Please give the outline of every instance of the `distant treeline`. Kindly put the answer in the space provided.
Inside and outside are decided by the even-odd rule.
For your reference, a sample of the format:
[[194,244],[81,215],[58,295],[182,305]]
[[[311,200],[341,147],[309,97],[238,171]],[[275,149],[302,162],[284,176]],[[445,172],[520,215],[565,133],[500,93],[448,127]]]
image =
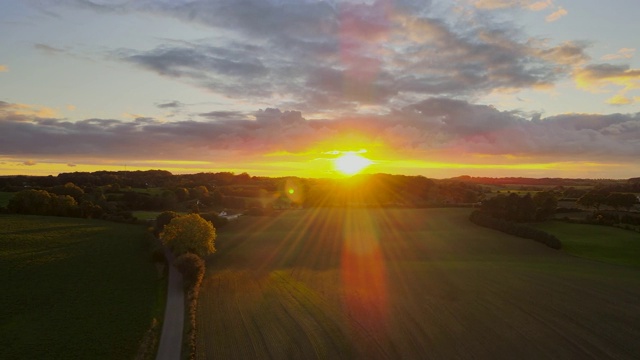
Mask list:
[[461,176],[450,179],[465,182],[488,185],[505,185],[542,186],[553,186],[572,187],[579,186],[618,186],[637,185],[640,190],[640,178],[633,178],[626,180],[602,179],[558,178],[536,178],[514,177],[502,177],[498,178],[488,177],[481,177]]
[[[513,221],[545,220],[552,214],[558,199],[571,199],[583,206],[598,209],[600,205],[628,208],[635,203],[633,191],[640,191],[640,178],[623,181],[567,179],[481,178],[463,177],[441,180],[417,176],[378,174],[364,174],[342,179],[309,179],[294,177],[268,178],[225,172],[176,175],[164,170],[142,171],[106,171],[62,173],[56,176],[0,176],[0,191],[16,192],[8,208],[11,212],[47,214],[62,216],[97,217],[121,221],[134,220],[129,212],[140,210],[148,211],[219,212],[226,209],[256,215],[264,215],[276,210],[306,207],[409,207],[478,206],[482,201],[483,211],[488,211],[491,216]],[[518,183],[555,185],[544,192],[536,191],[534,196],[523,197],[499,195],[492,198],[492,183]],[[576,188],[562,184],[597,184],[591,187]]]

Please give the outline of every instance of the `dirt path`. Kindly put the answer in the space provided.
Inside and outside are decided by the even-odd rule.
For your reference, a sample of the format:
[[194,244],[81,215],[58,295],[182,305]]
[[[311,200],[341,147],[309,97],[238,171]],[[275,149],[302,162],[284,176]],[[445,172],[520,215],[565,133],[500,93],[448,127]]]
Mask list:
[[181,358],[181,351],[184,323],[184,291],[183,278],[179,271],[172,265],[174,257],[166,248],[165,253],[169,267],[169,275],[167,293],[167,299],[164,319],[161,337],[156,359],[159,360],[173,360]]

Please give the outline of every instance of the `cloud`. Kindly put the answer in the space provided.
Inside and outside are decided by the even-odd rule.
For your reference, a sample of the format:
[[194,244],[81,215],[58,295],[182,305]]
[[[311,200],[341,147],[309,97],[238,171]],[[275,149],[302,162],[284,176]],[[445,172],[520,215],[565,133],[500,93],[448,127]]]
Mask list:
[[75,167],[78,165],[71,163],[67,163],[67,166],[70,167]]
[[617,53],[604,55],[601,59],[607,61],[623,59],[632,59],[636,50],[635,48],[623,48],[619,50],[618,51]]
[[180,108],[184,106],[185,105],[176,100],[175,100],[173,101],[172,101],[164,103],[156,104],[157,107],[161,109],[174,108]]
[[15,103],[11,103],[0,101],[0,116],[4,115],[9,116],[14,120],[27,119],[34,116],[36,117],[45,118],[49,117],[52,118],[56,117],[58,114],[57,110],[47,107],[36,105]]
[[235,111],[212,111],[210,112],[197,114],[200,116],[213,120],[234,120],[247,119],[247,116],[243,112]]
[[[514,26],[493,21],[490,17],[462,18],[453,21],[440,17],[426,5],[418,12],[406,2],[389,3],[382,1],[360,3],[244,1],[191,1],[172,5],[160,3],[155,6],[131,5],[130,11],[144,11],[202,24],[221,34],[214,39],[188,42],[168,42],[147,50],[121,49],[114,53],[116,58],[160,75],[197,86],[228,97],[258,101],[274,107],[293,108],[310,112],[327,111],[356,112],[362,107],[407,104],[423,96],[452,96],[470,98],[496,90],[552,86],[557,81],[568,76],[575,61],[585,59],[585,45],[574,43],[555,45],[545,41],[524,38]],[[529,6],[543,7],[537,2],[521,2]]]
[[25,161],[21,164],[27,166],[32,166],[37,165],[37,162],[36,162],[32,160],[27,160],[29,161]]
[[67,51],[59,48],[54,47],[49,45],[39,43],[35,43],[37,44],[34,44],[34,48],[48,55],[55,55],[67,53]]
[[[485,11],[467,13],[443,12],[429,1],[364,1],[222,0],[99,2],[76,0],[57,0],[55,4],[62,4],[115,14],[141,13],[180,20],[210,30],[211,38],[195,40],[160,40],[147,48],[123,48],[110,50],[113,58],[170,79],[199,87],[231,99],[240,99],[266,106],[299,110],[310,113],[330,115],[363,112],[375,106],[381,109],[406,105],[431,96],[450,96],[469,100],[496,91],[514,91],[533,88],[547,88],[570,76],[576,63],[586,61],[585,44],[570,42],[559,44],[526,36],[517,24],[507,22]],[[518,8],[534,11],[561,10],[550,0],[469,0],[475,7],[488,10]],[[169,101],[155,106],[165,109],[177,108],[178,102]],[[65,51],[47,45],[37,44],[42,51]]]
[[628,105],[634,103],[633,99],[632,99],[620,94],[618,94],[608,100],[605,102],[611,105]]
[[636,103],[631,98],[626,96],[626,93],[640,89],[640,69],[632,69],[627,65],[596,64],[586,66],[575,71],[574,76],[575,81],[578,88],[596,93],[601,92],[611,92],[613,88],[617,91],[616,95],[608,100],[607,103],[617,105],[622,105]]
[[0,72],[8,72],[9,70],[8,66],[0,64]]
[[568,11],[562,7],[558,7],[554,12],[545,17],[546,22],[554,22],[567,15]]
[[553,3],[552,0],[546,0],[542,1],[538,1],[531,3],[527,6],[527,8],[533,11],[540,11],[553,7]]
[[[300,111],[284,111],[273,108],[259,110],[252,114],[241,114],[231,111],[205,115],[206,121],[187,120],[166,122],[145,118],[128,121],[108,119],[88,119],[76,122],[32,116],[17,119],[7,110],[0,114],[0,153],[6,156],[55,159],[75,158],[79,156],[107,161],[120,160],[150,161],[155,160],[227,161],[236,162],[254,160],[271,153],[298,153],[357,150],[377,144],[406,158],[421,159],[470,159],[480,155],[561,161],[585,160],[634,161],[640,151],[640,114],[595,115],[591,114],[568,114],[545,118],[538,116],[531,119],[518,112],[500,111],[490,106],[473,104],[466,101],[441,98],[430,98],[378,115],[342,117],[330,120],[307,120]],[[3,109],[12,108],[10,104]]]
[[473,2],[474,6],[481,9],[486,9],[490,10],[512,8],[516,7],[529,9],[533,11],[540,11],[552,6],[552,1],[550,0],[536,1],[538,0],[477,0]]

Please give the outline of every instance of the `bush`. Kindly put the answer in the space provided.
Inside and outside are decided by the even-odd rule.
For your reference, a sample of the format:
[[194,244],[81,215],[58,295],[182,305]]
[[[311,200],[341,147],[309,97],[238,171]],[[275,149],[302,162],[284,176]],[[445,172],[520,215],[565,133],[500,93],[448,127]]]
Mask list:
[[174,262],[174,266],[181,272],[184,278],[185,290],[188,290],[193,287],[197,285],[201,282],[204,275],[205,265],[204,261],[198,255],[191,253],[186,253],[176,258]]
[[205,263],[198,255],[191,253],[186,253],[176,258],[173,265],[182,273],[184,280],[186,296],[186,307],[189,320],[186,339],[187,344],[182,348],[188,352],[187,357],[191,359],[195,358],[196,350],[196,315],[197,303],[200,287],[205,271]]

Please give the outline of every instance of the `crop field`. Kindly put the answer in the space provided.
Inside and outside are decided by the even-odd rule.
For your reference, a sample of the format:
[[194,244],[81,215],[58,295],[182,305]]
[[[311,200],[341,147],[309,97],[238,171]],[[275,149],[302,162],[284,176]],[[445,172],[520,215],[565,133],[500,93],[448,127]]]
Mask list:
[[317,358],[321,359],[496,358],[538,359],[543,358],[635,358],[640,352],[640,269],[615,265],[574,257],[534,242],[476,226],[467,220],[470,209],[310,209],[284,212],[275,217],[245,217],[219,230],[216,242],[218,252],[209,258],[198,305],[197,358],[244,359]]
[[0,215],[0,281],[2,292],[0,299],[0,359],[125,359],[134,357],[141,339],[155,317],[162,311],[164,293],[154,265],[150,262],[150,252],[144,240],[144,227],[81,219],[34,216]]
[[562,240],[564,250],[574,255],[596,260],[625,265],[640,266],[640,235],[636,232],[618,228],[586,224],[575,224],[556,221],[534,224],[532,225],[550,233]]
[[13,192],[0,192],[0,207],[4,207],[8,205],[11,198],[15,193]]

